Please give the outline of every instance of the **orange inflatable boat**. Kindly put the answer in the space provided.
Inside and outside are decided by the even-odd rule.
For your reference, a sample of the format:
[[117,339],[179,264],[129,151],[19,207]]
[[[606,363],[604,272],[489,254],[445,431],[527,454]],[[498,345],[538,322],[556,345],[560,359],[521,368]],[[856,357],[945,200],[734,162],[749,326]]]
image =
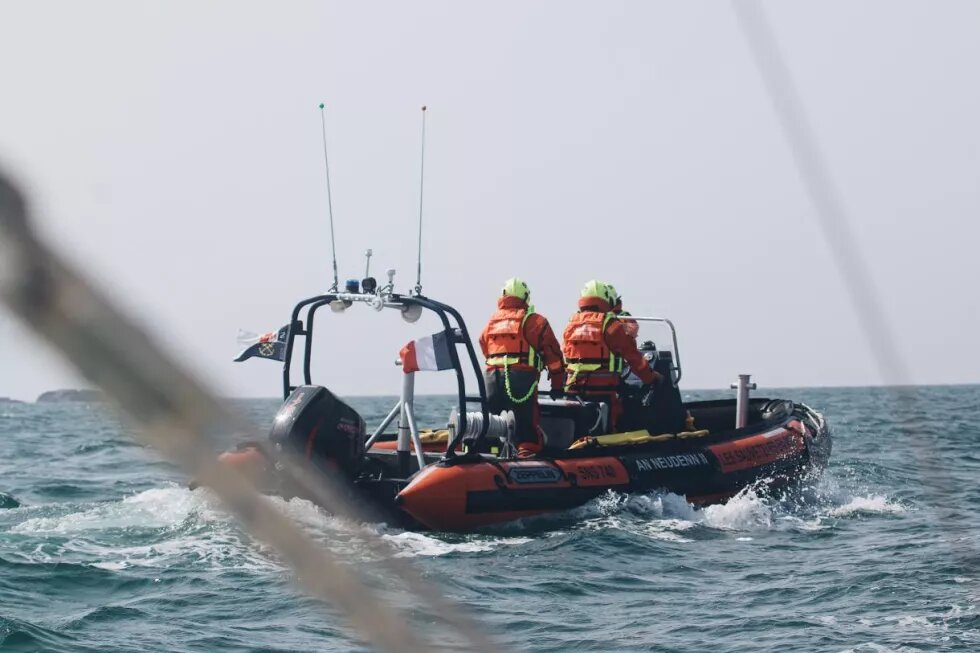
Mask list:
[[[512,414],[489,415],[481,368],[462,317],[450,306],[420,295],[399,295],[367,279],[355,288],[305,299],[295,307],[289,325],[266,338],[264,351],[283,363],[284,404],[276,416],[268,442],[243,444],[235,451],[222,454],[222,461],[239,468],[273,492],[304,495],[301,486],[282,477],[286,459],[313,475],[341,482],[387,520],[409,528],[463,531],[578,506],[605,492],[672,491],[697,504],[723,501],[750,485],[778,489],[824,467],[831,451],[831,435],[821,414],[789,399],[749,398],[747,379],[740,385],[738,399],[682,403],[677,385],[682,375],[674,326],[667,319],[630,316],[640,324],[667,330],[669,346],[661,349],[646,341],[640,349],[665,380],[652,396],[636,397],[624,379],[624,432],[610,433],[607,428],[609,405],[574,397],[541,401],[541,424],[546,444],[543,454],[531,459],[514,459],[509,444],[514,427]],[[426,310],[436,315],[444,327],[424,344],[439,348],[432,360],[438,368],[457,374],[457,405],[442,429],[424,430],[415,423],[414,372],[402,373],[401,398],[371,435],[359,413],[325,387],[312,383],[311,352],[315,312],[326,305],[339,314],[357,303],[398,311],[410,323]],[[303,361],[303,384],[291,384],[292,360]]]

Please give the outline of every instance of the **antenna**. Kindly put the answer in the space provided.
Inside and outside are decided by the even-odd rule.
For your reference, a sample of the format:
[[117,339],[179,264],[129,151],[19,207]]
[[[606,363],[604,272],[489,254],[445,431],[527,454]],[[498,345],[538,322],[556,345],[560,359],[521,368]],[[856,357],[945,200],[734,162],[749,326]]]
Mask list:
[[330,227],[332,259],[333,277],[333,284],[329,291],[336,292],[339,287],[338,273],[335,244],[333,212],[332,211],[332,201],[327,145],[324,104],[320,102],[319,106],[321,117],[323,148],[326,178],[326,183],[328,199],[328,208]]
[[423,202],[424,180],[424,165],[425,141],[426,111],[427,107],[423,105],[421,108],[422,114],[421,156],[420,173],[419,213],[418,242],[417,279],[415,290],[415,294],[420,296],[422,291],[421,280],[421,267],[422,233]]

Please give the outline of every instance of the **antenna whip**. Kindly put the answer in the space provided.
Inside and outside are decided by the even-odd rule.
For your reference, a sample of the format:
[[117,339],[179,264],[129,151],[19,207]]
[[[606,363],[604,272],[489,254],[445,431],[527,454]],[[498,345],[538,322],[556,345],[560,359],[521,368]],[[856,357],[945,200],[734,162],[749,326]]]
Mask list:
[[326,133],[324,103],[319,103],[321,118],[322,136],[328,200],[328,208],[330,227],[332,259],[333,277],[333,284],[329,291],[334,292],[338,291],[339,285],[335,243],[334,226],[330,180]]
[[415,294],[420,296],[422,290],[421,277],[422,228],[423,206],[424,177],[425,141],[426,111],[427,107],[423,105],[421,109],[422,113],[421,157],[420,172],[419,214],[418,241],[417,278],[415,289]]

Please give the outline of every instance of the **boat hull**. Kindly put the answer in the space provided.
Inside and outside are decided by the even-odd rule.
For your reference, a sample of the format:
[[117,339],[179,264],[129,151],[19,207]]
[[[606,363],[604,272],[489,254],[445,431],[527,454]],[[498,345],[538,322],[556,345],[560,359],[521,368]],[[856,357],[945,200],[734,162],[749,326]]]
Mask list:
[[468,531],[515,519],[573,508],[607,491],[634,492],[664,490],[683,495],[692,503],[701,504],[724,501],[750,485],[764,483],[769,488],[779,488],[802,478],[810,469],[823,467],[829,454],[830,436],[823,422],[808,418],[801,412],[777,424],[769,424],[752,432],[733,432],[731,437],[718,436],[701,439],[681,439],[638,445],[565,451],[554,459],[505,461],[483,456],[459,457],[430,465],[418,473],[396,498],[397,506],[426,528],[447,531]]
[[[803,405],[781,400],[760,400],[758,406],[777,406],[774,412],[757,411],[758,419],[745,429],[716,429],[640,438],[640,443],[619,443],[604,447],[603,436],[578,448],[550,450],[547,455],[528,460],[499,458],[487,454],[461,453],[446,457],[439,452],[446,444],[426,443],[423,448],[426,465],[418,471],[415,456],[395,450],[394,441],[380,442],[364,454],[359,474],[342,475],[371,514],[391,524],[405,528],[465,532],[523,518],[575,508],[609,491],[628,493],[661,490],[679,494],[695,505],[722,502],[751,485],[764,492],[792,485],[825,466],[831,451],[831,435],[821,415]],[[248,442],[235,451],[223,454],[222,461],[239,469],[271,493],[317,500],[283,477],[273,459],[275,449]],[[689,403],[690,410],[705,424],[724,425],[735,407],[730,401]],[[313,464],[314,470],[336,476],[338,466]]]

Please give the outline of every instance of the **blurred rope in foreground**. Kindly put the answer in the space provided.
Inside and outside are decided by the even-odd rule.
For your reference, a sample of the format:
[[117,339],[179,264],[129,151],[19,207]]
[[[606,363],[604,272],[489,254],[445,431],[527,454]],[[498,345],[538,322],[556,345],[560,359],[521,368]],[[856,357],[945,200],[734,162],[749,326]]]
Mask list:
[[[253,537],[270,545],[295,572],[296,581],[306,592],[339,608],[364,640],[383,651],[420,653],[432,650],[411,625],[407,614],[395,610],[379,593],[368,588],[357,574],[327,549],[315,543],[242,477],[217,463],[216,449],[208,433],[254,435],[256,430],[214,397],[212,393],[160,349],[140,328],[37,238],[31,226],[25,200],[14,184],[0,174],[0,299],[36,333],[60,351],[89,381],[101,387],[138,426],[136,434],[216,494]],[[455,634],[453,650],[498,651],[474,624],[417,575],[407,562],[396,560],[376,536],[367,543],[368,549],[385,554],[376,562],[392,575],[387,581],[400,581],[411,594],[410,610],[425,610],[427,621],[447,628],[437,633],[442,641]],[[323,504],[339,515],[358,515],[358,510],[335,489],[320,483],[315,492]],[[307,488],[312,484],[300,469],[291,471]]]
[[[898,427],[904,443],[916,455],[924,489],[936,498],[933,506],[942,528],[951,534],[955,520],[954,509],[946,506],[940,495],[955,496],[957,491],[948,478],[945,467],[933,448],[912,430],[910,414],[916,402],[914,389],[907,387],[912,381],[904,363],[906,356],[899,348],[888,322],[871,274],[850,224],[850,218],[819,148],[801,99],[760,0],[733,0],[733,9],[758,71],[770,96],[776,115],[786,138],[804,188],[813,204],[823,234],[842,278],[861,328],[898,413]],[[980,558],[973,542],[968,537],[948,537],[947,542],[963,566],[970,567],[980,563]]]

